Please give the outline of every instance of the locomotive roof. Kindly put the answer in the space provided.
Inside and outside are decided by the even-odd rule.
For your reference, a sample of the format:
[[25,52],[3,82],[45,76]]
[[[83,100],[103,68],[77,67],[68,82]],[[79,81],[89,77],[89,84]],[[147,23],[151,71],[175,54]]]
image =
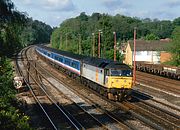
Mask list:
[[118,69],[129,69],[131,68],[127,65],[123,63],[117,62],[115,62],[112,60],[105,59],[92,57],[88,57],[84,59],[83,58],[83,62],[87,63],[88,64],[102,68],[109,69],[113,69],[111,68]]
[[75,54],[70,52],[59,50],[45,46],[41,45],[39,45],[37,46],[53,52],[55,53],[69,57],[70,57],[77,60],[81,60],[86,56]]
[[110,63],[104,68],[109,69],[131,69],[129,66],[123,63],[115,62],[114,61]]
[[83,59],[83,62],[91,65],[103,68],[112,61],[110,61],[110,60],[98,58],[92,57],[87,57]]

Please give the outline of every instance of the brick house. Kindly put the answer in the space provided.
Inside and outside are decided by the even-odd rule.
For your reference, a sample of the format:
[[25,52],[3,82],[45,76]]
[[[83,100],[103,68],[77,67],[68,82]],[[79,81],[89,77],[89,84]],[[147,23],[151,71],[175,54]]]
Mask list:
[[[136,40],[136,61],[139,61],[149,63],[158,64],[170,60],[171,56],[172,55],[167,52],[166,52],[170,44],[170,41],[152,41]],[[134,60],[133,56],[134,46],[134,42],[132,41],[128,41],[125,51],[125,54],[124,63],[131,65],[132,65]]]

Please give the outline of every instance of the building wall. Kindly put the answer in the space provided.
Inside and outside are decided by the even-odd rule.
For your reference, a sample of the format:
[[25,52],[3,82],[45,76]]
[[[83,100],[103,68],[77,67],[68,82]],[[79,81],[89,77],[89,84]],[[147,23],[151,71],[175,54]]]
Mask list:
[[161,52],[160,57],[160,61],[161,63],[166,62],[171,60],[172,56],[170,53],[166,52]]
[[151,63],[156,64],[160,63],[160,53],[156,51],[137,51],[136,54],[136,61],[142,61]]
[[[154,64],[158,64],[165,61],[169,59],[169,58],[168,54],[162,53],[161,55],[161,52],[157,51],[136,51],[136,61],[142,61],[152,63]],[[134,55],[133,51],[131,49],[129,43],[126,48],[125,58],[124,63],[129,65],[133,65],[134,58],[133,54]],[[167,59],[166,57],[167,55]]]
[[[160,52],[154,51],[136,51],[136,61],[142,61],[151,63],[155,64],[159,64],[161,62],[160,59]],[[130,47],[128,46],[127,45],[126,51],[124,63],[129,65],[133,65],[134,57],[134,52],[132,52]]]
[[132,55],[132,51],[129,44],[128,44],[126,48],[125,57],[124,63],[130,65],[132,65],[132,57],[133,59]]

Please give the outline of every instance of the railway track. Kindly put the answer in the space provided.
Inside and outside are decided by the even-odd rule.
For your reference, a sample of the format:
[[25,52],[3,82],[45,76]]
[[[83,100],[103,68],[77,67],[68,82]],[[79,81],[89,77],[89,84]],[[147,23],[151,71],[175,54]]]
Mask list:
[[[133,126],[128,125],[126,126],[116,119],[114,117],[104,110],[103,111],[101,107],[101,109],[95,105],[91,102],[87,100],[87,97],[83,97],[83,101],[82,99],[78,99],[79,100],[81,100],[81,102],[78,102],[74,100],[71,94],[70,96],[72,101],[74,105],[75,105],[83,110],[84,112],[79,112],[81,110],[69,110],[68,108],[68,111],[73,114],[75,118],[77,119],[82,118],[82,115],[85,112],[85,113],[89,113],[90,116],[97,122],[106,129],[130,129],[127,127],[131,127],[129,128],[134,129]],[[63,82],[50,73],[47,75],[49,75],[55,79],[61,84],[62,84],[70,89],[69,84],[64,82]],[[84,122],[88,120],[88,124],[90,124],[90,119],[89,119],[83,115]],[[70,90],[62,90],[62,85],[60,90],[59,88],[57,89],[61,92],[59,93],[63,92],[61,91],[66,92]],[[108,122],[113,122],[113,125],[107,125]],[[77,112],[82,114],[75,115],[72,113],[76,113],[77,114]],[[36,66],[38,67],[42,70],[41,71],[44,69],[40,66]],[[72,92],[69,92],[65,94],[68,95]],[[73,93],[76,91],[72,89]],[[94,116],[96,115],[102,115],[100,116]],[[94,122],[93,124],[95,125],[96,123]],[[76,116],[80,116],[81,117],[76,117]],[[46,74],[48,73],[47,71]],[[80,123],[83,124],[85,123]],[[75,97],[77,98],[77,96]],[[82,98],[82,96],[80,97]],[[78,95],[79,97],[79,94]],[[86,123],[87,125],[87,122]]]
[[[109,112],[107,112],[104,108],[103,110],[102,106],[97,105],[97,102],[95,102],[90,99],[88,97],[83,97],[89,100],[95,104],[94,106],[98,107],[98,108],[107,113],[113,117],[110,118],[113,118],[119,121],[119,122],[123,122],[125,126],[126,124],[129,128],[134,129],[136,129],[135,126],[128,122],[125,121],[128,119],[124,119],[128,117],[127,116],[129,116],[133,113],[135,113],[132,115],[136,118],[138,118],[138,120],[144,120],[141,122],[144,122],[148,124],[148,125],[151,124],[149,125],[153,128],[159,129],[163,129],[161,127],[157,125],[152,123],[150,124],[150,121],[148,121],[140,115],[138,115],[138,114],[131,111],[130,113],[131,113],[130,115],[129,112],[128,108],[124,111],[126,112],[122,112],[120,116],[120,113],[119,115],[118,113],[119,116],[117,116],[117,113],[116,114]],[[123,116],[122,115],[122,113],[128,113],[127,115],[125,114],[123,115],[126,115],[126,117],[120,118],[118,118]],[[79,90],[75,90],[75,87],[71,88],[73,87],[68,87],[71,89],[73,89],[73,91],[77,91]],[[67,78],[63,78],[67,81],[65,82],[62,83],[64,84],[68,81]],[[50,74],[54,76],[51,77],[55,77],[55,75],[57,76],[57,74],[56,74]],[[80,94],[78,95],[82,95],[82,91],[78,93]],[[68,86],[69,82],[65,85]],[[94,92],[90,90],[92,94],[93,92],[94,94]],[[116,103],[117,108],[119,108],[119,105],[118,107]],[[43,68],[48,68],[47,66]],[[51,72],[53,71],[51,70],[50,70]],[[62,77],[61,79],[63,79]],[[131,118],[132,120],[132,117]]]
[[[64,110],[54,101],[50,97],[43,89],[37,79],[36,75],[31,74],[30,70],[27,71],[30,71],[25,74],[24,73],[22,70],[22,63],[24,66],[28,63],[31,64],[33,63],[28,62],[27,51],[29,48],[29,47],[23,50],[22,50],[19,56],[21,57],[23,62],[19,63],[18,62],[20,61],[16,61],[17,68],[20,76],[24,77],[24,81],[27,85],[31,93],[35,100],[38,104],[41,109],[51,125],[51,126],[48,127],[51,129],[56,129],[54,130],[67,128],[72,129],[84,129],[81,125],[80,123],[75,120],[69,115],[67,115],[65,110]],[[33,80],[33,86],[32,84],[30,85],[26,78],[26,77],[28,73],[32,80],[31,83]],[[39,91],[37,93],[37,89],[38,87],[42,89],[39,90],[41,90],[45,93],[41,94],[43,93]],[[21,66],[18,65],[21,64]],[[21,58],[16,58],[19,59]],[[25,61],[27,62],[24,62]]]
[[[70,80],[64,76],[60,76],[47,66],[42,67],[38,64],[39,60],[35,63],[37,64],[33,64],[36,69],[39,69],[34,72],[39,74],[39,81],[42,87],[47,92],[51,91],[49,85],[52,89],[52,80],[58,80],[54,83],[59,82],[65,86],[76,94],[85,101],[77,102],[69,98],[72,98],[72,95],[68,96],[63,96],[67,100],[69,100],[70,104],[75,109],[71,109],[65,102],[65,105],[62,105],[62,108],[68,111],[69,114],[76,119],[81,119],[77,121],[86,129],[90,128],[93,129],[97,128],[106,129],[160,129],[158,130],[165,129],[179,129],[179,116],[170,112],[169,113],[163,109],[159,109],[154,105],[146,103],[143,98],[137,99],[139,98],[134,95],[133,99],[137,98],[135,102],[127,102],[121,103],[110,101],[106,99],[102,96],[98,94],[102,99],[98,99],[94,100],[91,95],[96,92],[89,89],[90,94],[84,92],[86,96],[83,96],[84,87],[79,84],[74,80]],[[61,103],[61,101],[57,99],[59,98],[53,97],[52,92],[50,98],[56,98],[55,102],[58,102],[58,107]],[[179,112],[179,110],[167,105],[165,106]],[[52,73],[47,73],[44,68],[48,69]],[[54,84],[55,91],[60,90]],[[61,95],[68,95],[61,92],[57,92]],[[99,102],[106,102],[104,106]],[[82,115],[87,115],[86,117],[82,119]],[[82,87],[77,87],[73,86],[72,85],[78,85]],[[88,105],[84,105],[86,101]],[[140,124],[140,126],[136,126],[136,124]],[[29,53],[34,53],[33,50]],[[153,100],[148,97],[150,101]],[[109,108],[110,105],[113,108]],[[108,122],[112,122],[109,125]],[[89,123],[89,125],[85,124]],[[141,94],[136,94],[139,95]],[[81,99],[76,99],[79,100]]]
[[[153,98],[154,97],[152,97],[148,95],[135,90],[133,90],[132,94],[134,98],[140,101],[150,105],[152,104],[154,108],[155,107],[157,106],[153,105],[154,104],[159,104],[163,106],[161,107],[163,107],[166,108],[164,107],[170,108],[171,111],[178,111],[176,112],[180,113],[180,106],[178,109],[177,106],[170,105],[168,104]],[[146,99],[148,99],[148,101],[147,103]],[[148,102],[151,101],[153,102],[151,103]],[[163,111],[162,109],[161,111]],[[173,113],[172,115],[174,115]],[[178,117],[180,117],[179,115]]]
[[[178,81],[174,80],[161,77],[155,75],[147,74],[142,72],[138,72],[137,70],[137,81],[138,83],[142,83],[147,84],[154,87],[158,89],[160,89],[171,92],[175,94],[176,94],[180,95],[180,91],[179,84],[180,86],[180,81]],[[170,86],[172,87],[169,87]]]
[[[113,125],[114,128],[127,129],[135,129],[134,126],[130,125],[132,124],[125,123],[121,123],[124,122],[123,119],[119,118],[120,117],[116,118],[118,117],[114,114],[106,110],[104,109],[106,108],[104,108],[99,105],[97,105],[97,102],[95,102],[91,99],[87,97],[80,95],[81,94],[77,92],[77,90],[70,86],[69,83],[65,82],[64,82],[61,80],[60,80],[52,74],[50,74],[51,76],[52,77],[62,84],[75,93],[89,104],[88,106],[84,106],[83,104],[83,106],[86,110],[86,108],[90,109],[88,108],[97,109],[95,110],[99,113],[98,114],[104,115],[101,117],[96,117],[99,121],[103,123],[104,121],[102,120],[106,120],[106,122],[115,122],[113,123],[114,127]],[[106,128],[110,129],[109,127]],[[42,66],[41,69],[43,69]],[[118,126],[119,125],[121,126]]]
[[123,104],[133,111],[133,112],[138,113],[147,119],[150,120],[150,121],[158,126],[157,128],[164,129],[178,129],[180,128],[179,123],[180,123],[179,118],[180,117],[163,109],[156,107],[152,107],[154,106],[143,102],[134,103],[124,102]]
[[[140,107],[138,106],[140,105],[135,106],[134,104],[134,107],[131,103],[131,105],[126,103],[124,105],[130,110],[127,110],[131,112],[130,113],[140,120],[143,120],[143,122],[149,124],[152,128],[159,129],[165,129],[163,128],[172,129],[177,129],[179,128],[178,124],[179,118],[178,116],[169,112],[169,113],[166,111],[162,109],[159,109],[159,111],[163,111],[164,112],[163,114],[162,112],[160,116],[156,116],[156,114],[152,113],[149,112],[148,115],[146,114],[144,114],[148,112],[149,105],[145,110]],[[165,113],[170,115],[174,117],[168,118],[170,118],[169,121],[167,121],[160,117],[161,116],[164,114],[165,114]],[[135,113],[134,110],[138,109],[143,110],[143,114],[141,111],[141,114],[139,115],[137,114],[138,112],[136,111]],[[149,117],[152,117],[148,119],[150,120],[148,120],[146,119],[147,115]],[[161,123],[163,122],[160,122],[157,120],[161,120],[165,122]],[[143,115],[144,117],[144,118],[141,116],[140,115]],[[176,118],[177,116],[177,119],[173,119],[174,118]],[[132,108],[134,108],[133,110],[132,112]],[[172,121],[171,121],[172,119],[174,120]],[[158,123],[156,122],[158,121]]]
[[[66,108],[71,115],[73,115],[74,118],[78,119],[78,120],[84,127],[85,128],[89,128],[93,126],[97,126],[95,128],[101,129],[98,127],[102,127],[104,129],[122,129],[127,129],[129,128],[125,126],[120,122],[112,118],[109,113],[109,115],[106,113],[105,115],[104,111],[97,110],[100,109],[92,105],[87,105],[84,103],[82,104],[81,102],[73,101],[75,100],[74,98],[71,104],[73,104],[73,109],[71,108]],[[37,64],[36,63],[36,68],[38,68],[38,72],[41,76],[44,79],[49,77],[53,77],[53,79],[49,78],[51,79],[47,82],[51,82],[51,81],[56,78],[47,72],[45,72],[43,67],[41,67]],[[113,125],[107,124],[107,122],[117,122],[115,123],[117,124],[113,123]],[[56,86],[51,83],[49,84],[55,88],[57,88],[57,86]],[[93,118],[94,121],[92,123],[92,119],[89,118],[90,117]],[[57,84],[64,84],[62,82],[58,81],[59,82],[61,82]],[[64,95],[64,97],[66,96],[63,93],[59,95]],[[66,99],[70,100],[67,96],[66,97]],[[70,93],[69,91],[66,95],[68,95]],[[95,115],[102,115],[100,116],[93,116]],[[66,91],[68,90],[60,90],[62,91]],[[93,109],[93,111],[88,109]],[[46,77],[44,76],[42,75],[46,75]],[[88,125],[92,125],[90,126],[86,126]],[[131,128],[132,129],[133,129],[132,125]],[[56,84],[57,83],[53,82],[54,83]],[[89,115],[89,117],[88,116],[85,115]],[[72,94],[71,97],[72,99]],[[77,99],[80,100],[82,99]],[[82,110],[77,110],[80,109]],[[79,113],[81,114],[76,114]],[[82,117],[83,114],[83,119]],[[62,89],[62,85],[61,88]],[[85,123],[86,125],[84,125]]]

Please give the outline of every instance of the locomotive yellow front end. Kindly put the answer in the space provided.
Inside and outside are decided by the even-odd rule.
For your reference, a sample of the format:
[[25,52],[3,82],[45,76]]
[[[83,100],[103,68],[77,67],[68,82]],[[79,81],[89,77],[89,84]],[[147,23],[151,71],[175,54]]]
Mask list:
[[132,77],[126,77],[122,76],[124,77],[116,76],[109,76],[108,79],[108,83],[107,84],[108,88],[112,88],[125,89],[131,89],[132,87]]
[[109,99],[115,98],[115,100],[121,100],[125,98],[130,96],[133,83],[132,80],[133,80],[132,77],[132,73],[131,69],[110,69],[108,73],[109,73],[106,77],[106,87],[107,87],[109,91],[108,96]]

